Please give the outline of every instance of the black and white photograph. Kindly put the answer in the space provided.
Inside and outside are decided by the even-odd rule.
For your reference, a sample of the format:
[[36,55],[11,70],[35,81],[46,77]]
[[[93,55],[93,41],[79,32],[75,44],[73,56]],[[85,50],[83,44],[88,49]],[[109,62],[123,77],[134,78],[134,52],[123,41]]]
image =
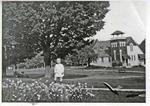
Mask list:
[[146,49],[146,44],[147,6],[147,2],[143,0],[136,1],[134,0],[123,1],[119,0],[112,1],[21,1],[7,1],[5,0],[1,2],[2,10],[1,17],[2,27],[2,34],[1,38],[2,44],[2,71],[1,92],[2,103],[146,103]]

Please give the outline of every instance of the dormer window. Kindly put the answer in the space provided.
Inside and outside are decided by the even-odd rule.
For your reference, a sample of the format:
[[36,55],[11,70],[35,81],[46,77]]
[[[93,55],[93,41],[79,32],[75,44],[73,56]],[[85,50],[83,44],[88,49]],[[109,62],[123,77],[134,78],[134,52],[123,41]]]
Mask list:
[[117,43],[111,43],[112,48],[113,47],[117,47]]
[[120,47],[126,46],[126,42],[119,42]]
[[133,45],[134,44],[130,43],[130,51],[133,51]]
[[111,47],[114,47],[114,45],[115,44],[111,43]]

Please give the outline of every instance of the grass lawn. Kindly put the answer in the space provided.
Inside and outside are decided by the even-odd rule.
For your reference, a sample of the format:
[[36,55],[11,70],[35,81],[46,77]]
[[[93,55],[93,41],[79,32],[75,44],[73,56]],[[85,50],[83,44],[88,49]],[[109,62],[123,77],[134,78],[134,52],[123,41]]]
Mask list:
[[131,89],[145,89],[145,73],[140,73],[136,72],[134,73],[130,72],[122,73],[118,73],[117,71],[113,71],[102,69],[84,69],[78,68],[80,69],[76,68],[67,68],[67,71],[65,72],[66,78],[69,74],[74,75],[84,75],[88,77],[76,78],[70,78],[72,79],[65,78],[64,82],[75,83],[77,82],[88,83],[89,86],[100,87],[106,87],[103,84],[103,82],[107,82],[111,84],[113,88],[114,87],[118,87],[116,86],[120,85],[124,88]]
[[[111,84],[113,88],[114,87],[117,87],[119,85],[123,87],[123,88],[130,89],[145,89],[145,73],[144,71],[140,69],[142,73],[139,73],[139,69],[137,72],[135,70],[132,72],[131,68],[130,71],[124,73],[120,73],[116,70],[102,69],[103,68],[97,69],[99,68],[93,69],[89,69],[74,67],[65,67],[65,69],[64,84],[65,82],[70,83],[75,83],[79,82],[84,83],[88,83],[88,86],[99,87],[106,87],[103,84],[103,82],[107,82]],[[35,79],[42,78],[44,75],[44,69],[34,69],[30,70],[26,69],[20,70],[23,71],[31,77],[29,78],[21,78],[25,81],[29,81],[29,83],[31,79]],[[10,75],[9,78],[16,79],[12,77]]]
[[[94,99],[90,101],[97,102],[111,102],[115,103],[113,102],[117,103],[115,102],[120,103],[126,102],[130,103],[137,102],[141,103],[145,102],[145,97],[137,97],[139,96],[135,97],[126,97],[126,95],[132,94],[136,94],[140,92],[119,92],[120,95],[118,96],[119,95],[114,95],[112,92],[108,91],[94,91],[95,97],[96,98],[92,98]],[[141,91],[140,93],[142,93]]]
[[[101,88],[105,88],[103,82],[105,82],[109,83],[112,87],[116,88],[119,84],[123,89],[145,89],[145,72],[143,69],[139,68],[136,69],[136,71],[134,67],[134,72],[132,72],[132,69],[130,69],[125,73],[117,73],[119,72],[115,69],[111,70],[111,69],[98,68],[92,69],[88,69],[76,67],[65,67],[65,74],[63,82],[66,83],[78,83],[76,82],[87,83],[88,85],[88,87]],[[92,102],[145,102],[145,98],[137,97],[126,98],[125,95],[132,93],[133,92],[120,92],[121,96],[114,95],[112,92],[108,91],[93,91],[96,96],[95,97],[97,98],[93,98]],[[43,69],[26,70],[24,69],[23,71],[31,76],[31,78],[22,78],[23,81],[31,82],[31,80],[36,80],[38,77],[33,77],[35,75],[40,76],[44,74],[44,73]],[[13,77],[9,79],[15,79]],[[40,78],[42,78],[43,77],[39,77]],[[5,80],[5,79],[6,78],[2,79]],[[44,78],[43,80],[45,80]],[[135,91],[134,93],[136,93]]]

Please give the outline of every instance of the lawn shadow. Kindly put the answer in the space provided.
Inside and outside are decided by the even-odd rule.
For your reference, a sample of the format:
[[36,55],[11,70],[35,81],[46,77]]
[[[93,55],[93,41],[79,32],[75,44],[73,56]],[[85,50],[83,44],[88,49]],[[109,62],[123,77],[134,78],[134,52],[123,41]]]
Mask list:
[[40,75],[42,74],[27,74],[23,76],[8,75],[4,77],[7,78],[29,78],[36,79],[41,78],[45,76],[44,74]]
[[[24,76],[20,76],[10,75],[5,76],[5,78],[27,78],[36,79],[45,77],[45,75],[43,74],[25,74]],[[88,75],[72,74],[67,74],[62,78],[65,79],[72,79],[81,78],[88,77]]]
[[81,78],[88,77],[88,75],[84,75],[76,74],[66,74],[64,77],[64,79],[72,79]]

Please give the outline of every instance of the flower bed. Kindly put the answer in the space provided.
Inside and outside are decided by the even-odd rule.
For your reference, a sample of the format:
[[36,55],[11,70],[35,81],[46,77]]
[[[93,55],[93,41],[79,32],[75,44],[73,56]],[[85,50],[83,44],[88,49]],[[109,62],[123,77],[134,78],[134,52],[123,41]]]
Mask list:
[[50,80],[45,80],[44,82],[40,80],[32,81],[29,83],[30,82],[25,82],[20,79],[14,80],[7,79],[2,82],[2,101],[5,102],[88,102],[94,97],[94,95],[91,90],[87,90],[87,84],[85,83],[83,84],[79,83],[75,85],[71,84],[60,84],[52,82],[48,81]]

